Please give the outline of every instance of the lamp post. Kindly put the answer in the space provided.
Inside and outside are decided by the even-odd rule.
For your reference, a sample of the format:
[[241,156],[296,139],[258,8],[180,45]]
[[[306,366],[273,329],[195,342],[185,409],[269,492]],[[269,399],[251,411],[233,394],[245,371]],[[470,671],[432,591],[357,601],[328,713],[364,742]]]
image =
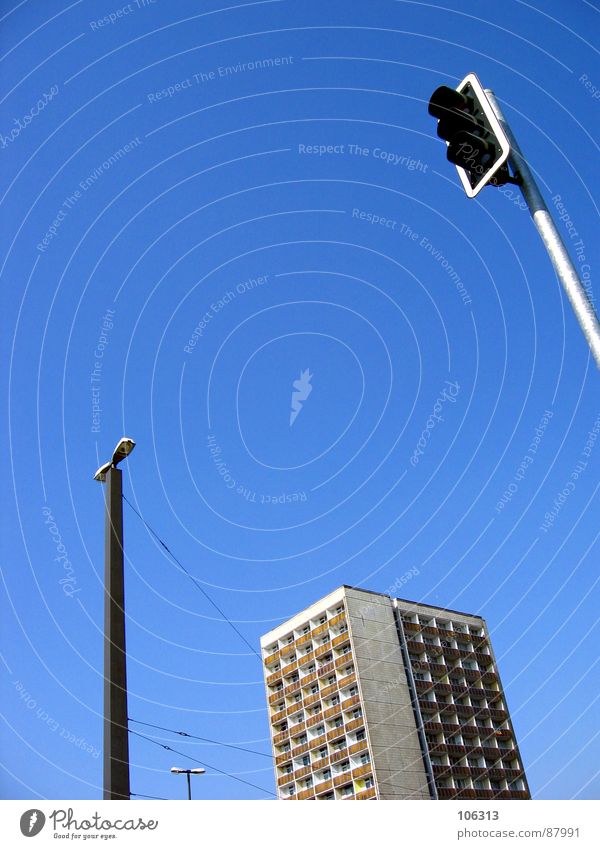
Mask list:
[[130,454],[136,443],[131,439],[124,437],[118,443],[110,461],[99,468],[94,476],[95,481],[106,482],[105,499],[105,566],[104,589],[104,722],[103,745],[103,800],[130,800],[130,794],[126,661],[125,634],[122,481],[122,473],[116,466]]
[[185,769],[176,767],[172,767],[170,771],[174,774],[186,774],[187,778],[188,800],[192,800],[191,791],[191,780],[190,776],[193,774],[197,775],[205,773],[205,769],[201,768],[189,769]]

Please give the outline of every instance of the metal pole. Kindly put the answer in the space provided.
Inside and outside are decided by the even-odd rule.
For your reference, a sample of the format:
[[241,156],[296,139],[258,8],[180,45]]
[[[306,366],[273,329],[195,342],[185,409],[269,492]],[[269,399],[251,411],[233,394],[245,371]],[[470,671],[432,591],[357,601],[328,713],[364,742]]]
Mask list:
[[106,474],[105,495],[106,502],[105,525],[105,586],[104,609],[104,732],[103,799],[130,799],[127,693],[125,632],[122,482],[122,472],[112,466]]
[[187,776],[188,796],[188,800],[192,800],[191,791],[191,776],[189,770],[186,774]]
[[486,94],[503,129],[509,139],[511,150],[509,161],[515,173],[522,177],[521,189],[535,224],[562,285],[569,299],[582,329],[598,368],[600,369],[600,325],[592,302],[579,278],[576,268],[569,255],[567,249],[553,220],[526,160],[493,92],[486,88]]

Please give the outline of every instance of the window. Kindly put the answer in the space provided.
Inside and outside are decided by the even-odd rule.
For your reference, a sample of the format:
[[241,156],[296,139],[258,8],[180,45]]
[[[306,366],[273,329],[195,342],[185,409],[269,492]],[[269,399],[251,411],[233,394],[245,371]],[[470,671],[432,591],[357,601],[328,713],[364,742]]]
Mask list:
[[365,789],[369,789],[373,787],[374,787],[374,780],[373,778],[369,776],[365,781]]
[[318,685],[315,684],[311,686],[310,690],[310,694],[313,695],[318,693],[319,691]]
[[462,779],[455,778],[454,781],[455,788],[461,790],[459,789],[464,789],[468,786],[466,780]]
[[291,774],[293,772],[293,768],[291,764],[287,764],[283,769],[283,773],[287,775],[287,774]]
[[474,781],[474,785],[475,789],[482,790],[487,789],[486,787],[486,783],[484,780],[478,779]]
[[337,717],[334,721],[334,727],[337,728],[341,727],[343,724],[343,720],[341,717]]
[[359,742],[366,739],[366,732],[362,729],[356,733],[356,741]]
[[331,770],[328,768],[322,772],[322,780],[327,780],[331,778]]
[[353,794],[353,787],[351,784],[345,786],[341,788],[341,793],[342,797],[346,797],[349,796]]
[[320,759],[323,759],[327,757],[327,748],[325,747],[320,749],[318,754]]
[[431,756],[430,759],[432,765],[435,766],[441,766],[442,762],[441,757],[437,756]]
[[340,614],[343,613],[344,609],[343,605],[341,605],[337,607],[335,612],[336,614]]
[[349,696],[352,697],[358,694],[358,688],[354,685],[350,688],[349,692]]
[[324,615],[319,618],[319,624],[321,625],[326,623],[327,621],[327,617]]
[[368,753],[363,753],[360,757],[360,764],[363,765],[370,763],[370,758]]
[[296,791],[295,784],[291,784],[287,789],[288,796],[289,795],[294,795]]
[[310,756],[308,755],[304,755],[301,760],[302,766],[306,766],[310,765]]
[[303,628],[302,633],[304,635],[309,633],[310,631],[310,625],[309,627],[308,625]]
[[294,637],[293,635],[289,635],[287,639],[287,643],[288,645],[293,643],[294,641]]

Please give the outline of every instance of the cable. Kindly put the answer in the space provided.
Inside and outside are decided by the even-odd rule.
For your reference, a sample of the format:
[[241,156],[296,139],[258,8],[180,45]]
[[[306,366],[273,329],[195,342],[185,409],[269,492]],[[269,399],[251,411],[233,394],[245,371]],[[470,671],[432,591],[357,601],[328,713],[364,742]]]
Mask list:
[[142,794],[130,792],[130,796],[140,797],[148,799],[157,800],[164,800],[166,801],[169,800],[164,797],[160,797],[152,796],[146,794]]
[[129,717],[129,721],[153,728],[176,734],[181,736],[206,742],[216,745],[230,748],[265,757],[272,759],[274,755],[253,750],[240,746],[210,739],[191,734],[184,731],[180,731],[145,722]]
[[209,769],[252,787],[262,792],[277,798],[277,795],[271,791],[254,784],[246,780],[192,757],[185,753],[180,752],[167,745],[157,741],[130,728],[129,733],[140,737],[168,751],[172,752],[199,764]]
[[246,645],[257,657],[262,662],[261,656],[235,625],[218,606],[204,589],[171,551],[167,545],[142,516],[124,494],[122,498],[137,515],[146,527],[159,543],[167,552],[179,567],[189,578],[221,616],[233,629]]

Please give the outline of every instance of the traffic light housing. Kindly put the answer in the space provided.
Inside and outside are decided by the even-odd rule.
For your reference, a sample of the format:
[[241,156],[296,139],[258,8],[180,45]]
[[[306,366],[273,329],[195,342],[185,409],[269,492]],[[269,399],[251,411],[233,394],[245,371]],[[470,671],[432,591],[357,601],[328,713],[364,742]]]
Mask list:
[[469,73],[455,90],[444,85],[436,89],[430,99],[428,108],[429,114],[438,119],[438,136],[447,142],[447,157],[456,167],[467,196],[474,198],[485,185],[490,184],[498,186],[515,180],[509,174],[507,163],[510,151],[510,145],[479,80],[474,73]]

